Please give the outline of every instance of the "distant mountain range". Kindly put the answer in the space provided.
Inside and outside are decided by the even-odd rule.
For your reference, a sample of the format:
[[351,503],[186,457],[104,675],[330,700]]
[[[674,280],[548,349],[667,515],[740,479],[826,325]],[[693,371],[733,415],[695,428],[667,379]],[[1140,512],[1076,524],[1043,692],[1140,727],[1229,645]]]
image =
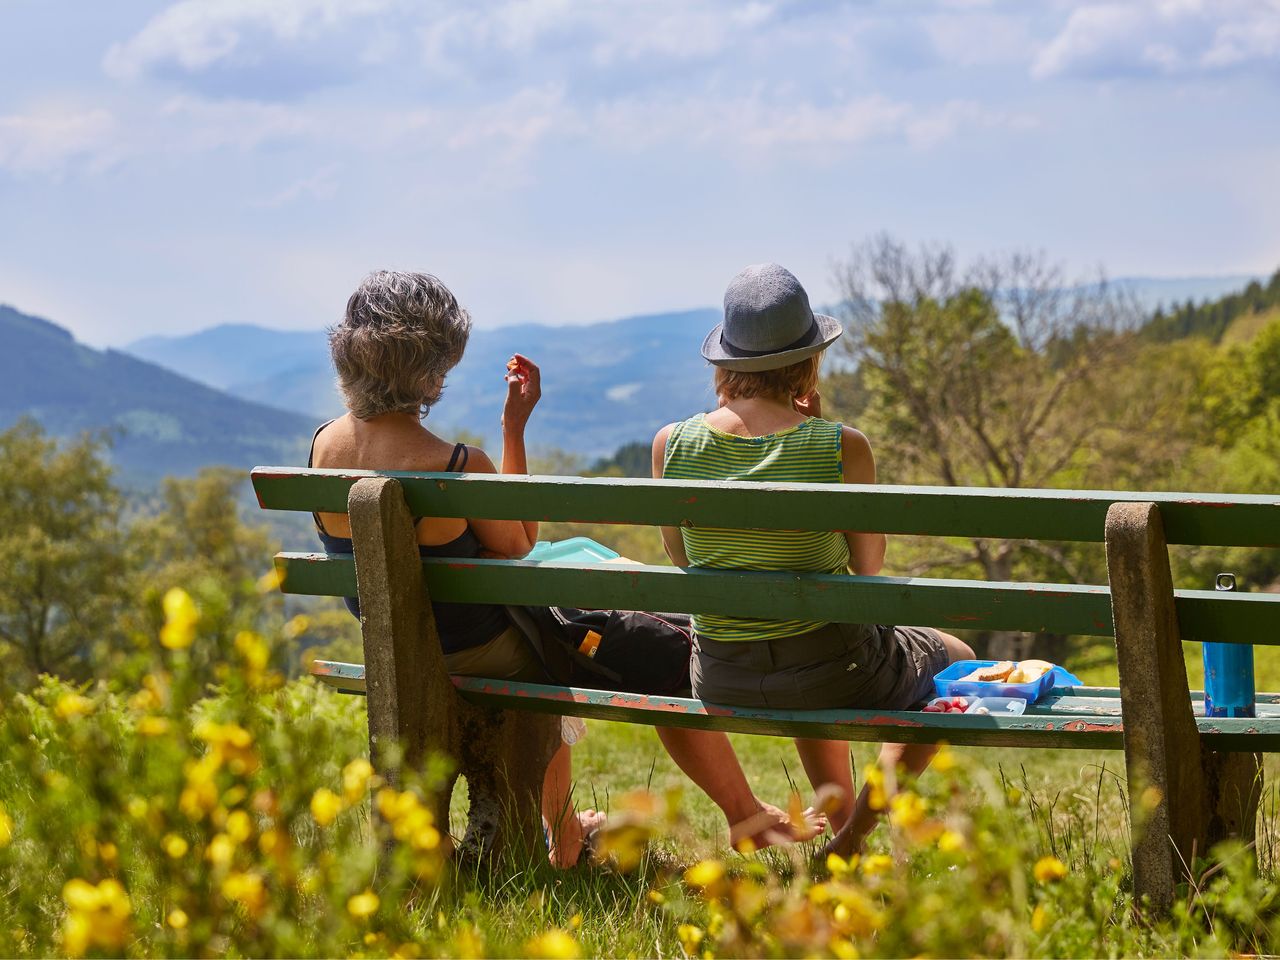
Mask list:
[[[554,448],[589,457],[607,456],[629,441],[649,439],[660,425],[712,406],[711,373],[698,351],[704,337],[720,316],[716,309],[705,309],[638,317],[577,327],[517,326],[473,331],[462,362],[448,377],[444,397],[429,420],[445,434],[462,429],[496,444],[505,389],[505,363],[514,351],[530,356],[542,369],[543,398],[529,428],[530,448]],[[342,413],[323,331],[286,332],[247,325],[226,325],[183,337],[151,337],[128,346],[131,353],[243,398],[307,413],[316,421]]]
[[[317,422],[341,413],[323,331],[279,331],[251,325],[227,325],[184,336],[146,338],[121,351],[91,349],[54,323],[0,305],[0,331],[5,348],[0,357],[0,430],[26,415],[38,420],[52,434],[66,436],[89,430],[106,430],[115,437],[112,457],[126,485],[150,487],[164,474],[189,475],[205,465],[222,464],[247,468],[258,463],[305,463],[307,441]],[[544,399],[529,428],[531,448],[555,448],[589,458],[607,457],[631,441],[646,442],[661,424],[713,406],[709,369],[699,356],[699,344],[721,312],[707,308],[572,327],[525,325],[474,331],[463,361],[450,376],[444,399],[429,422],[447,436],[463,429],[496,445],[504,390],[503,365],[515,350],[533,357],[544,370]],[[1200,300],[1243,288],[1251,277],[1172,280],[1123,279],[1115,281],[1148,308]]]
[[[709,369],[699,356],[700,341],[721,315],[714,307],[570,327],[524,325],[474,331],[462,362],[448,378],[445,397],[432,419],[443,432],[460,429],[496,441],[504,387],[501,377],[506,361],[514,351],[531,356],[543,369],[544,399],[530,426],[530,445],[555,448],[590,457],[607,456],[628,441],[647,440],[662,424],[713,405]],[[336,416],[341,410],[323,331],[283,331],[243,324],[220,326],[182,337],[148,337],[126,347],[131,353],[243,398],[308,414],[314,419]],[[1215,297],[1244,286],[1251,276],[1171,279],[1117,278],[1112,285],[1129,293],[1145,310]]]
[[85,431],[106,431],[113,436],[112,460],[126,486],[151,487],[164,475],[188,475],[209,464],[223,464],[247,468],[258,463],[295,463],[304,457],[313,418],[235,397],[128,354],[112,350],[99,351],[77,343],[70,332],[50,322],[0,304],[0,384],[0,430],[27,416],[34,418],[52,435],[69,436]]

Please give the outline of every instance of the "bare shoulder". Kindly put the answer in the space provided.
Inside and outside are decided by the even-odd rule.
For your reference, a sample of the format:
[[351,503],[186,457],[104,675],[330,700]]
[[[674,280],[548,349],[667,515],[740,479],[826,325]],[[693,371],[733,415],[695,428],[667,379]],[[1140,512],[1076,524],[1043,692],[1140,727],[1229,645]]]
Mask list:
[[465,472],[483,473],[496,474],[498,469],[487,453],[480,447],[466,445],[467,456]]
[[655,435],[652,445],[651,455],[652,463],[652,475],[656,478],[662,478],[664,469],[666,445],[671,434],[677,424],[673,422],[666,425],[659,429]]
[[844,480],[849,483],[876,483],[876,470],[874,457],[869,440],[862,432],[848,425],[843,425],[841,433],[842,459]]

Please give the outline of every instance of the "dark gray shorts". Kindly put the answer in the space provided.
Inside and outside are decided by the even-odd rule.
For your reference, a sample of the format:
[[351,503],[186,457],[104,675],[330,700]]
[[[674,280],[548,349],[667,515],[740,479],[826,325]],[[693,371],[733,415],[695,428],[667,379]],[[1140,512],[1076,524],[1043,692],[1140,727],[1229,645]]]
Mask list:
[[696,636],[690,667],[694,696],[710,702],[741,706],[760,706],[782,709],[910,709],[933,696],[933,677],[949,663],[949,656],[938,632],[929,628],[833,623],[808,633],[771,640],[724,642]]

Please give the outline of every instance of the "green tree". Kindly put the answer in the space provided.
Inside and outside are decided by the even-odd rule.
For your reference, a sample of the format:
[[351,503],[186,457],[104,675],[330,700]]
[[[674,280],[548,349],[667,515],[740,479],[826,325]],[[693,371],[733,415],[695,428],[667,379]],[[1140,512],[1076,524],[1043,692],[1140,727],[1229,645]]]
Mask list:
[[130,572],[121,520],[121,497],[112,484],[104,437],[87,435],[60,444],[32,420],[24,420],[0,435],[0,631],[6,679],[21,684],[44,672],[77,678],[89,675],[95,650],[122,642],[116,617],[127,593]]
[[[197,598],[204,618],[203,635],[215,640],[192,651],[192,657],[215,677],[220,665],[234,659],[231,648],[236,630],[246,626],[264,633],[279,631],[284,615],[284,602],[278,591],[258,582],[271,569],[271,557],[278,547],[263,524],[247,523],[242,515],[241,502],[247,479],[244,471],[216,467],[204,469],[194,478],[168,478],[132,524],[129,537],[136,570],[133,611],[128,620],[133,634],[154,637],[161,621],[161,599],[170,586],[181,585]],[[286,656],[288,652],[278,648],[276,656]]]
[[[824,386],[830,413],[865,430],[877,453],[881,482],[1004,487],[1055,487],[1093,474],[1106,462],[1115,424],[1105,396],[1133,360],[1135,310],[1103,282],[1068,285],[1060,269],[1039,255],[1017,254],[979,261],[962,271],[949,247],[909,249],[882,235],[858,247],[838,271],[849,325]],[[1008,581],[1022,564],[1058,569],[1060,577],[1074,579],[1080,572],[1070,553],[1051,543],[975,540],[953,541],[949,550],[904,550],[907,572],[979,573],[989,580]],[[988,651],[999,656],[1020,656],[1025,643],[1017,634],[991,635]]]

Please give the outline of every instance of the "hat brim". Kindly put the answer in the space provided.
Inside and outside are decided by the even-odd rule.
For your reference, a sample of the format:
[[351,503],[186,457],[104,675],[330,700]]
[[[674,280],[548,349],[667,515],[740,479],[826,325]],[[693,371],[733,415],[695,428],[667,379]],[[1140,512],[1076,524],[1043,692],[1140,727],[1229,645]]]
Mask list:
[[701,355],[713,365],[740,372],[759,372],[781,368],[800,361],[823,351],[843,333],[840,323],[833,317],[815,313],[809,343],[774,353],[757,354],[738,351],[722,339],[723,322],[715,326],[706,337],[702,346]]

